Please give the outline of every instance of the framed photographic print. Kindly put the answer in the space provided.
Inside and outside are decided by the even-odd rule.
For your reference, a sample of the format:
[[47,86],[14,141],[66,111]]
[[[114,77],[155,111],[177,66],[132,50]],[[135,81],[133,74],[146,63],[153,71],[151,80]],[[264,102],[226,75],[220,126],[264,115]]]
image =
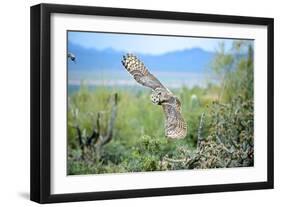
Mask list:
[[273,19],[269,18],[201,14],[160,11],[45,4],[41,4],[31,7],[31,200],[42,203],[126,198],[261,189],[273,188],[273,44]]

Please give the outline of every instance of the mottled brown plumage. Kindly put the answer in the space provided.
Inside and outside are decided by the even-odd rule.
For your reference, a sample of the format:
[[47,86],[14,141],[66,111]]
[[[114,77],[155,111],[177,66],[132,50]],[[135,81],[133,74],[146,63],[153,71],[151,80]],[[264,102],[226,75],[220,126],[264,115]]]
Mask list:
[[185,121],[181,113],[181,103],[178,98],[171,93],[156,77],[151,74],[143,63],[135,56],[131,54],[127,54],[127,55],[123,57],[122,63],[127,71],[129,72],[138,83],[144,86],[148,87],[152,89],[151,100],[154,104],[161,105],[164,111],[165,115],[165,134],[168,138],[177,139],[184,138],[187,133],[187,126]]

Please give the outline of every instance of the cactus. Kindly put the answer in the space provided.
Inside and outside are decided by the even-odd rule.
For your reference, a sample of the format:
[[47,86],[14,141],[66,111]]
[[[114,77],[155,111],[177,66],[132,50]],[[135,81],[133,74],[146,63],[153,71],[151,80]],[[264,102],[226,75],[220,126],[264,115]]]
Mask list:
[[101,117],[102,111],[99,111],[97,114],[96,123],[96,127],[93,127],[92,132],[89,134],[86,129],[81,129],[81,125],[80,127],[77,120],[79,116],[79,109],[75,108],[70,110],[74,119],[74,124],[70,125],[75,128],[77,133],[77,140],[82,153],[80,158],[84,161],[92,162],[93,161],[97,162],[101,159],[100,158],[101,151],[104,146],[105,145],[110,142],[113,136],[113,130],[117,112],[117,93],[115,93],[111,98],[109,101],[112,104],[111,109],[111,115],[107,123],[107,129],[105,135],[103,135],[100,125],[101,121]]
[[167,156],[164,157],[162,163],[162,168],[171,170],[172,169],[192,169],[196,168],[200,169],[215,168],[245,167],[254,165],[254,155],[253,132],[253,101],[247,101],[243,102],[239,96],[238,98],[234,99],[231,104],[227,104],[213,103],[213,104],[209,111],[210,127],[207,138],[202,136],[202,131],[204,119],[204,112],[201,116],[198,131],[198,135],[197,148],[194,150],[190,150],[185,147],[178,147],[177,150],[178,153],[176,158],[170,158]]

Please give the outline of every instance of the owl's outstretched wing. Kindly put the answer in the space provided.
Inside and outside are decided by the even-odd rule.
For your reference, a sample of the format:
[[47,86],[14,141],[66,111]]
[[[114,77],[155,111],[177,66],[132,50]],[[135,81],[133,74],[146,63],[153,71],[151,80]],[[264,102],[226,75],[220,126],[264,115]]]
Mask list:
[[165,115],[165,135],[169,138],[176,139],[180,139],[185,137],[187,133],[187,126],[184,119],[181,114],[181,104],[178,98],[175,96],[164,86],[161,83],[156,77],[151,74],[145,66],[135,55],[128,54],[123,57],[122,63],[127,71],[131,74],[136,81],[142,85],[150,88],[154,91],[159,91],[164,92],[160,95],[165,99],[158,103],[162,105]]
[[163,109],[165,114],[165,135],[170,138],[175,139],[181,139],[185,137],[187,133],[187,125],[181,113],[181,104],[177,97],[173,96],[167,103],[163,103],[162,106]]
[[156,77],[151,74],[143,63],[135,56],[131,54],[126,54],[128,55],[124,56],[123,57],[122,63],[125,68],[133,77],[138,83],[142,85],[150,88],[154,90],[157,88],[164,88],[166,89]]

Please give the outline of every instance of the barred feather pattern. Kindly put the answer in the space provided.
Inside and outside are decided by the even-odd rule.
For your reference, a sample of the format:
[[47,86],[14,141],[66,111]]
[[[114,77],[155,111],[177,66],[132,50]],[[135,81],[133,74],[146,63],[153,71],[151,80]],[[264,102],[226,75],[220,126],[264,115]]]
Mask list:
[[135,80],[140,84],[147,87],[151,88],[152,92],[151,99],[153,103],[158,105],[162,105],[163,110],[165,115],[165,133],[166,137],[173,139],[181,139],[185,137],[187,133],[187,125],[181,113],[181,103],[178,98],[171,93],[168,88],[167,88],[153,75],[149,71],[145,65],[136,56],[131,54],[127,54],[127,55],[123,57],[122,63],[124,67]]
[[157,78],[152,75],[148,70],[144,64],[135,56],[131,54],[126,54],[128,55],[124,56],[123,57],[122,63],[125,68],[133,77],[138,83],[142,85],[150,88],[154,90],[157,88],[164,88],[164,87]]
[[165,115],[165,135],[170,138],[175,139],[179,139],[184,138],[187,134],[187,125],[184,119],[181,114],[179,105],[177,106],[167,103],[163,103],[162,105]]

